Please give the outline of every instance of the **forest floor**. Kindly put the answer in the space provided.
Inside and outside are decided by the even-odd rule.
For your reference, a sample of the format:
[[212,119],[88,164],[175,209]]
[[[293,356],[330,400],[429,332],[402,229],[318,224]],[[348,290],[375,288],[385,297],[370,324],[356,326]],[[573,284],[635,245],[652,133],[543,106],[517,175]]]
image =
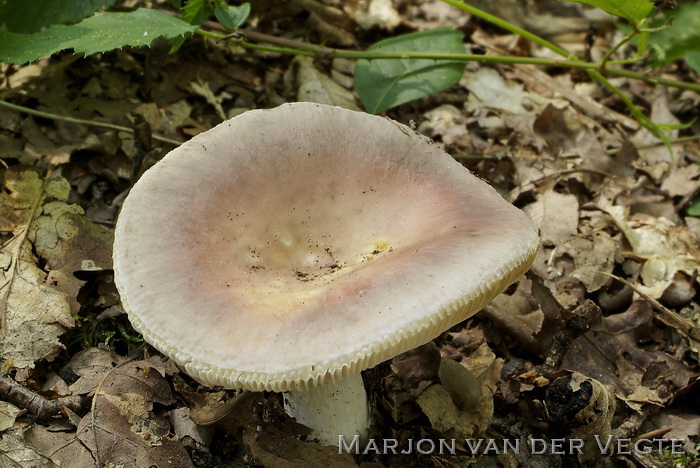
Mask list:
[[[0,107],[0,150],[3,190],[0,196],[0,302],[2,309],[0,400],[0,467],[108,466],[155,467],[313,466],[420,467],[700,466],[700,315],[698,277],[700,266],[700,219],[686,212],[700,194],[700,142],[691,138],[668,149],[631,118],[619,97],[602,89],[583,72],[560,68],[468,63],[460,83],[442,92],[387,110],[384,115],[416,128],[525,211],[540,228],[541,246],[531,271],[479,313],[427,344],[365,372],[375,425],[370,435],[375,440],[397,440],[398,450],[408,449],[410,441],[456,439],[455,453],[387,454],[368,445],[355,455],[301,440],[304,429],[285,416],[279,394],[243,393],[200,385],[148,345],[132,329],[120,302],[111,271],[112,232],[123,200],[138,176],[181,142],[247,110],[303,100],[362,109],[352,87],[353,60],[297,57],[251,51],[196,35],[173,55],[167,42],[86,57],[63,53],[23,66],[1,66],[0,99],[33,110],[88,121],[87,125],[46,115],[42,117]],[[264,1],[254,2],[249,28],[271,35],[359,50],[389,36],[441,26],[458,28],[471,52],[522,55],[545,54],[529,43],[435,0],[400,1],[372,13],[353,1],[345,8],[346,21],[332,24],[295,2]],[[575,4],[537,2],[539,8],[522,10],[522,1],[472,2],[545,37],[577,55],[600,58],[621,36],[613,21]],[[699,94],[615,77],[615,84],[657,123],[687,123],[700,116]],[[441,357],[459,361],[479,387],[476,392],[451,387],[438,378]],[[698,75],[679,60],[653,73],[697,83]],[[673,133],[673,139],[700,135],[700,121]],[[547,444],[543,454],[532,449],[534,440]],[[583,451],[570,450],[571,441],[583,441]],[[504,450],[506,441],[520,444],[521,450]]]

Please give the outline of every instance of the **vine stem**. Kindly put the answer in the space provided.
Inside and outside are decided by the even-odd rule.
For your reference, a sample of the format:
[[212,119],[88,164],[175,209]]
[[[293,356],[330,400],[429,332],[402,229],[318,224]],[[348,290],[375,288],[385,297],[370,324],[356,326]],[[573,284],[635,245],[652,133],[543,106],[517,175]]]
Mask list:
[[[220,40],[227,40],[246,49],[288,55],[296,55],[317,58],[380,59],[421,59],[448,60],[460,62],[469,62],[535,65],[578,69],[595,72],[604,69],[606,75],[630,78],[651,84],[672,87],[700,92],[700,84],[649,76],[645,74],[617,68],[604,68],[602,63],[566,59],[562,60],[544,58],[448,53],[436,53],[409,51],[386,52],[360,51],[346,50],[320,46],[300,41],[277,37],[241,28],[236,33],[226,35],[199,28],[196,33],[204,37]],[[248,39],[273,45],[268,46],[250,42]],[[207,22],[207,27],[213,27],[213,23]],[[530,36],[537,37],[529,33]]]
[[[648,130],[655,136],[663,141],[670,151],[670,139],[658,125],[645,116],[641,110],[617,87],[608,80],[603,74],[616,75],[620,69],[614,68],[606,68],[606,61],[609,57],[607,54],[602,63],[598,64],[594,68],[586,69],[590,77],[600,83],[620,98],[641,125]],[[461,0],[441,0],[441,1],[464,11],[542,46],[573,62],[590,63],[582,61],[564,49],[538,36],[484,11],[472,6]],[[640,79],[648,83],[648,81],[639,77],[629,74],[642,75],[632,72],[628,72],[627,77]],[[689,88],[682,86],[683,89],[693,89],[700,88],[699,84]],[[639,25],[634,25],[636,33]]]
[[550,42],[545,39],[502,19],[470,5],[461,0],[441,0],[442,2],[450,5],[467,12],[479,18],[522,37],[550,50],[570,60],[577,60],[576,57],[564,49]]

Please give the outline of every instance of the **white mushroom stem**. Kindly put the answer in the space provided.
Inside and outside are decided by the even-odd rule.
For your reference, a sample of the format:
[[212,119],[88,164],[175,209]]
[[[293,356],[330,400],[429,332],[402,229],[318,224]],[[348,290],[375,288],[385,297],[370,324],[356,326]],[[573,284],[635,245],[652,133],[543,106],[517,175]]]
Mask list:
[[295,418],[298,422],[314,430],[312,435],[318,439],[322,445],[337,445],[341,434],[348,443],[358,434],[361,440],[366,440],[370,421],[367,397],[361,374],[358,373],[344,378],[337,382],[330,382],[307,389],[290,390],[284,394],[285,408],[288,414]]

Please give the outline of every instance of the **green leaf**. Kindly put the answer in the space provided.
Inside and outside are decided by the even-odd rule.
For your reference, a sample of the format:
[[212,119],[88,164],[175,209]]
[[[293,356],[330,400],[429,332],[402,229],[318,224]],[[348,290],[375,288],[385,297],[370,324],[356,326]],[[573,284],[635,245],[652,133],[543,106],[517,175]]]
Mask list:
[[637,24],[651,13],[654,8],[654,4],[649,0],[567,0],[587,4],[599,8],[612,15],[626,19],[632,23]]
[[[652,66],[657,67],[663,66],[675,60],[700,51],[700,4],[694,3],[684,3],[675,11],[667,13],[676,17],[673,23],[668,27],[658,31],[650,33],[649,40]],[[690,56],[689,64],[697,63],[698,57]]]
[[182,19],[187,22],[199,26],[205,22],[214,12],[211,2],[211,0],[189,0],[183,8],[183,15]]
[[696,73],[700,73],[700,52],[691,52],[686,54],[684,58],[687,63]]
[[[214,12],[212,5],[211,0],[188,0],[183,9],[183,14],[182,19],[190,24],[201,26]],[[169,52],[172,53],[176,52],[182,45],[185,39],[184,37],[178,37],[174,42]]]
[[234,31],[244,24],[249,16],[251,7],[249,3],[245,3],[239,6],[229,6],[222,2],[216,5],[215,15],[220,24],[229,30]]
[[[378,59],[366,60],[358,60],[354,74],[355,86],[360,98],[368,112],[378,113],[384,110],[446,89],[459,81],[463,73],[465,63],[448,60],[420,59]],[[448,27],[408,34],[380,41],[367,48],[367,52],[396,52],[465,53],[462,33]]]
[[700,217],[700,197],[695,199],[691,205],[687,208],[686,212],[689,216]]
[[33,33],[45,27],[55,24],[75,23],[82,20],[103,8],[107,8],[113,5],[116,0],[83,0],[79,1],[71,0],[0,0],[0,29],[18,33]]
[[7,31],[0,31],[0,61],[15,64],[29,62],[65,49],[72,49],[77,53],[92,54],[129,46],[137,47],[149,45],[158,37],[172,38],[193,32],[197,27],[165,13],[150,9],[138,9],[128,13],[107,13],[97,14],[74,25],[55,25],[34,34],[19,34]]

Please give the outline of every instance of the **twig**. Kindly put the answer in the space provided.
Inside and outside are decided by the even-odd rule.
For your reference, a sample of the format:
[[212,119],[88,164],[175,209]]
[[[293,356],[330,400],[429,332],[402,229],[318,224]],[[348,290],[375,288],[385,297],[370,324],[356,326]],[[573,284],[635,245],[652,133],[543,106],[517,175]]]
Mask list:
[[49,419],[57,415],[65,408],[77,413],[82,409],[84,402],[82,397],[77,395],[62,397],[54,399],[48,399],[27,388],[7,377],[0,377],[0,397],[28,411],[41,419]]
[[[625,279],[610,273],[599,271],[598,273],[614,279],[626,285],[644,299],[651,304],[653,308],[660,312],[659,319],[667,325],[676,329],[688,341],[694,341],[696,345],[700,345],[700,328],[695,327],[681,316],[667,308],[655,299],[642,291],[635,285]],[[692,343],[689,343],[693,348]]]
[[[670,145],[677,145],[700,140],[700,135],[690,135],[692,136],[681,137],[674,139],[670,140]],[[636,146],[634,147],[638,150],[649,149],[666,145],[664,142],[657,142]],[[620,150],[620,148],[614,148],[612,149],[606,150],[606,154],[611,155],[617,154]]]

